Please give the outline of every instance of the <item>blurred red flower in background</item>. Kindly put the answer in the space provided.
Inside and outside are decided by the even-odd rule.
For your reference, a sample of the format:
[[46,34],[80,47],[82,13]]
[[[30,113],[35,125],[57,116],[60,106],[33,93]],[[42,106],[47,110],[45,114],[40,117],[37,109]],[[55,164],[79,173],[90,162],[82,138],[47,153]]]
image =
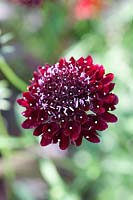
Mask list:
[[31,85],[28,87],[28,91],[23,93],[23,98],[16,100],[21,105],[27,109],[22,113],[27,119],[22,123],[22,127],[27,129],[31,128],[35,129],[33,133],[36,136],[41,136],[41,145],[44,146],[48,145],[52,143],[58,143],[61,149],[65,149],[71,144],[78,146],[82,143],[82,139],[84,138],[90,142],[95,143],[100,142],[99,135],[97,131],[102,131],[108,128],[108,122],[112,123],[117,121],[117,117],[109,112],[115,109],[115,105],[118,103],[118,99],[116,95],[110,92],[113,90],[115,84],[111,82],[115,76],[111,73],[105,75],[104,67],[100,65],[94,64],[92,59],[89,55],[86,59],[82,57],[76,61],[73,57],[68,61],[64,59],[60,59],[59,62],[54,65],[44,64],[46,65],[42,67],[38,67],[38,70],[34,72],[34,76],[31,81]]
[[96,16],[100,13],[104,6],[104,4],[103,0],[76,0],[75,5],[74,11],[76,19],[83,20],[92,18]]

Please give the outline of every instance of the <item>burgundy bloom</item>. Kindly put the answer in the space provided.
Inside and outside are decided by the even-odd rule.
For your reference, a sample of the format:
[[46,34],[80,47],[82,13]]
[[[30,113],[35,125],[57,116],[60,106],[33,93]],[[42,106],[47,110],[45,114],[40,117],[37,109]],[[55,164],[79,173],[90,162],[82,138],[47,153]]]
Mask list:
[[27,109],[22,113],[26,120],[22,123],[22,127],[27,129],[30,128],[34,128],[33,135],[37,136],[41,136],[41,145],[45,146],[52,143],[58,143],[61,149],[65,149],[71,144],[78,146],[82,143],[82,139],[84,138],[93,143],[97,143],[100,141],[98,131],[102,131],[108,128],[108,124],[109,122],[113,123],[117,121],[117,117],[109,112],[115,109],[115,105],[118,103],[118,99],[116,95],[111,92],[113,89],[115,84],[111,82],[115,76],[111,73],[105,75],[105,71],[103,66],[99,65],[93,63],[91,56],[86,57],[85,59],[82,57],[76,61],[73,57],[68,62],[64,59],[60,59],[59,62],[54,65],[45,64],[45,66],[39,66],[37,71],[34,72],[34,77],[32,78],[30,86],[28,87],[28,91],[23,93],[23,97],[16,101],[21,105]]
[[27,6],[32,7],[33,6],[37,6],[41,4],[42,0],[10,0],[12,1],[16,3],[17,3]]

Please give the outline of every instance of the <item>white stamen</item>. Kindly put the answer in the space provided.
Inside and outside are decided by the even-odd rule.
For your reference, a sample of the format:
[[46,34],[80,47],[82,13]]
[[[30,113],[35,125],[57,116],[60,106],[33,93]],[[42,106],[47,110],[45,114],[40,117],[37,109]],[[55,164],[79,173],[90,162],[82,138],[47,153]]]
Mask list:
[[75,110],[71,107],[68,108],[73,111]]
[[64,107],[63,106],[64,110],[64,114],[67,116],[68,116],[67,112],[66,112],[68,108]]
[[69,129],[72,130],[72,127],[70,125]]
[[51,132],[51,129],[48,129],[48,132]]

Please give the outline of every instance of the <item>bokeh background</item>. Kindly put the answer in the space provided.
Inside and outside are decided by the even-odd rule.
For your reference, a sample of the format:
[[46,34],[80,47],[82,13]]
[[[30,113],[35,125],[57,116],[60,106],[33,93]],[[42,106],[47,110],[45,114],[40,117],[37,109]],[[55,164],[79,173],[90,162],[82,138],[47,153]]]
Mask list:
[[[41,4],[29,5],[24,4],[22,0],[0,0],[0,200],[113,200],[133,200],[133,100],[133,0],[43,0]],[[16,100],[25,89],[36,67],[45,63],[53,64],[61,57],[65,57],[68,59],[72,56],[78,58],[81,56],[87,56],[88,54],[92,55],[95,63],[103,64],[107,72],[113,72],[115,75],[115,80],[116,84],[115,91],[119,98],[119,103],[115,112],[119,119],[118,123],[110,125],[108,130],[101,133],[101,144],[91,144],[86,141],[78,148],[71,146],[67,151],[61,151],[55,144],[44,148],[40,147],[38,140],[32,136],[32,131],[22,129],[20,124],[23,120],[21,115],[22,109],[16,104]]]

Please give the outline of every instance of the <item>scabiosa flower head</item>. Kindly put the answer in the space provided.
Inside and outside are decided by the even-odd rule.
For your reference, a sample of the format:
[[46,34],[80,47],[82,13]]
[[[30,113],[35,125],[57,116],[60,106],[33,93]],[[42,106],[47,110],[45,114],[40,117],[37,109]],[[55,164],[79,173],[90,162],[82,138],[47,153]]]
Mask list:
[[116,95],[111,92],[114,87],[114,83],[111,82],[115,76],[111,73],[105,75],[104,67],[100,65],[94,64],[91,56],[86,57],[85,59],[82,57],[76,61],[73,57],[68,62],[64,59],[60,59],[59,62],[54,65],[45,64],[45,66],[39,66],[37,71],[34,72],[34,76],[31,81],[31,85],[28,87],[28,91],[23,93],[23,98],[16,100],[21,105],[27,109],[22,113],[27,119],[22,123],[22,127],[27,129],[34,128],[33,135],[37,136],[41,136],[41,141],[40,143],[43,147],[52,143],[58,143],[61,149],[65,149],[71,144],[78,146],[82,143],[82,139],[84,138],[90,142],[94,143],[98,143],[100,141],[98,131],[102,131],[108,128],[108,122],[117,122],[117,117],[109,112],[115,109],[115,105],[118,103],[118,99]]

